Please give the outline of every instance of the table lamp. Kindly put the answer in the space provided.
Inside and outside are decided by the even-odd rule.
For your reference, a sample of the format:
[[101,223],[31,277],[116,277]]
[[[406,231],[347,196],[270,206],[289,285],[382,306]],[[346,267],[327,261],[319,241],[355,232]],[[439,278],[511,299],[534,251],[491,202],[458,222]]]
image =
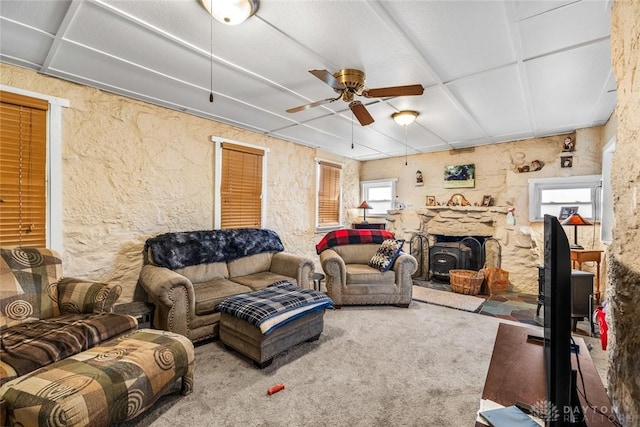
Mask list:
[[368,209],[372,209],[372,207],[365,201],[363,201],[358,208],[359,209],[363,209],[363,213],[364,219],[362,222],[363,224],[367,224],[368,223],[366,220],[366,210]]
[[574,226],[574,244],[571,245],[570,249],[584,249],[583,247],[577,244],[577,227],[587,225],[593,225],[577,213],[573,213],[567,218],[561,222],[561,225],[570,225]]

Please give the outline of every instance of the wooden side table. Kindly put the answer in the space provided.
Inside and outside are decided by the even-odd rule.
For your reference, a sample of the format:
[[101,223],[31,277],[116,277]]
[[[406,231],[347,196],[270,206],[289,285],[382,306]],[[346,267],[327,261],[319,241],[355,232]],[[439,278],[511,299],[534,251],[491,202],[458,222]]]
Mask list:
[[584,250],[572,249],[571,254],[572,268],[580,270],[582,269],[582,264],[585,262],[595,262],[597,266],[596,283],[596,291],[594,294],[598,304],[600,300],[600,269],[601,255],[604,250]]
[[134,317],[138,320],[138,329],[152,328],[153,317],[155,306],[154,304],[140,301],[136,301],[127,303],[117,304],[114,307],[114,312],[117,313],[130,315]]
[[385,223],[357,223],[353,224],[353,229],[375,229],[384,230],[385,228]]

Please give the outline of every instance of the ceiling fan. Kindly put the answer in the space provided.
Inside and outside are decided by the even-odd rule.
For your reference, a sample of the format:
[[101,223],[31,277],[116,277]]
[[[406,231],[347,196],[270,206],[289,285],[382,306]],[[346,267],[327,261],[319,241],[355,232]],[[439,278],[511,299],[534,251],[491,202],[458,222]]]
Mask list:
[[369,89],[365,87],[365,72],[355,69],[343,69],[333,74],[325,70],[319,70],[313,69],[308,72],[321,80],[334,89],[339,95],[334,98],[330,98],[318,101],[285,110],[289,113],[294,113],[318,106],[336,101],[342,98],[345,102],[349,102],[349,107],[362,126],[370,125],[374,120],[362,102],[354,100],[354,95],[362,96],[366,98],[378,98],[417,95],[423,95],[424,88],[419,84],[400,86],[376,88]]

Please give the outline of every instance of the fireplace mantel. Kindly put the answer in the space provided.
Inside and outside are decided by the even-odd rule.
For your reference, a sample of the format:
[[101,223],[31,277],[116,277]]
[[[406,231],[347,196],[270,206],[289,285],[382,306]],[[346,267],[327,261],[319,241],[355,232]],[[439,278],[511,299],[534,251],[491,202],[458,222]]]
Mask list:
[[432,211],[437,212],[451,210],[449,211],[462,212],[467,212],[469,213],[480,212],[486,213],[491,212],[507,214],[509,207],[507,206],[492,206],[488,207],[484,206],[455,206],[440,205],[436,206],[423,207],[417,210],[418,214],[423,214]]

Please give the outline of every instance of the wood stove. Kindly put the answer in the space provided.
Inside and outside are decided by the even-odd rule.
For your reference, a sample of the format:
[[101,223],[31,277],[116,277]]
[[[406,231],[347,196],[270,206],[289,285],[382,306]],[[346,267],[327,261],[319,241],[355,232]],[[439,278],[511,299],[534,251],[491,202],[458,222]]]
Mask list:
[[449,270],[456,269],[470,269],[471,248],[460,242],[436,242],[430,249],[429,260],[430,258],[430,276],[438,280],[449,281]]

